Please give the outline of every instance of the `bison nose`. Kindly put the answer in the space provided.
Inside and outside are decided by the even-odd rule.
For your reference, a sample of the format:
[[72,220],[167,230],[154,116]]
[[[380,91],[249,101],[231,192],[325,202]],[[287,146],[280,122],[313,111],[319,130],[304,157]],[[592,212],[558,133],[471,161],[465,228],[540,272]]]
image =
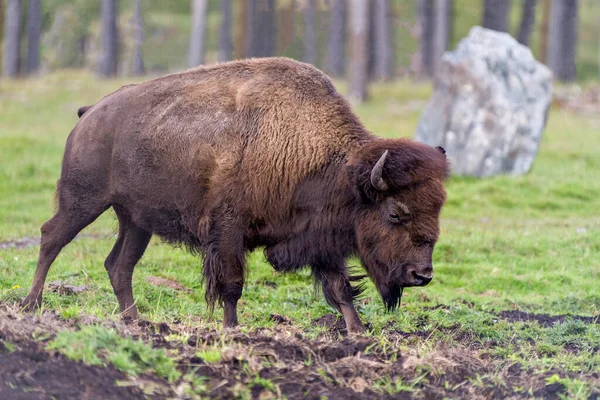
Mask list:
[[433,276],[433,274],[427,275],[421,275],[417,272],[413,272],[413,278],[414,286],[425,286],[432,280]]
[[412,265],[408,268],[407,275],[408,281],[407,283],[411,286],[424,286],[430,283],[433,278],[433,269],[431,265],[420,266],[416,265]]

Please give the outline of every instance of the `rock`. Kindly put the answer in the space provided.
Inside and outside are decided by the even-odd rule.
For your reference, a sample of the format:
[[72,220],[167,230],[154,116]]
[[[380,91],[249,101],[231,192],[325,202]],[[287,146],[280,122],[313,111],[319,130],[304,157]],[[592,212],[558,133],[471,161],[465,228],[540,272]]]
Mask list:
[[527,173],[531,167],[537,153],[552,99],[552,75],[549,69],[535,60],[530,49],[520,44],[508,34],[473,26],[467,38],[461,41],[455,51],[445,53],[435,77],[434,92],[421,117],[415,137],[419,141],[435,146],[440,145],[445,148],[454,174],[481,177],[503,174],[520,175]]

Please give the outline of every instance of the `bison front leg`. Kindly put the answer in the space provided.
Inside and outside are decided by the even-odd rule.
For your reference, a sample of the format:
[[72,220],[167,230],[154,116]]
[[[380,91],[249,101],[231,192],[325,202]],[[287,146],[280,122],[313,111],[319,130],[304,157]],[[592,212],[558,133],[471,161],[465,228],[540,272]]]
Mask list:
[[326,301],[343,315],[346,325],[348,333],[355,334],[364,333],[365,329],[354,306],[353,301],[355,292],[350,283],[345,267],[334,268],[328,267],[323,264],[313,265],[313,274],[318,281],[320,281]]
[[204,265],[203,272],[206,285],[206,299],[210,309],[213,309],[216,303],[222,304],[224,308],[223,328],[231,328],[238,325],[237,310],[237,304],[242,295],[244,280],[245,262],[244,258],[243,237],[229,230],[220,232],[218,235],[214,235],[204,252]]

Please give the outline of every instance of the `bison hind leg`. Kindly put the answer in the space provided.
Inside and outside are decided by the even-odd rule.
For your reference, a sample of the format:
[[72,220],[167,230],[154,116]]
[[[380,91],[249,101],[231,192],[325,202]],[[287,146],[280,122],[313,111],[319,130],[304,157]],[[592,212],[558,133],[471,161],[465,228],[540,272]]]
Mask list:
[[24,309],[34,309],[40,306],[42,301],[44,285],[50,267],[64,246],[71,242],[80,231],[90,224],[108,208],[108,206],[100,203],[90,207],[78,207],[75,202],[70,204],[63,201],[59,206],[58,211],[51,219],[42,225],[41,230],[41,241],[37,265],[33,282],[28,295],[21,304]]
[[151,233],[135,225],[127,211],[119,206],[113,206],[119,221],[119,232],[117,240],[113,248],[106,259],[105,266],[108,272],[110,281],[120,306],[120,310],[123,316],[133,319],[137,319],[138,315],[132,292],[132,277],[135,266],[145,251],[151,238]]

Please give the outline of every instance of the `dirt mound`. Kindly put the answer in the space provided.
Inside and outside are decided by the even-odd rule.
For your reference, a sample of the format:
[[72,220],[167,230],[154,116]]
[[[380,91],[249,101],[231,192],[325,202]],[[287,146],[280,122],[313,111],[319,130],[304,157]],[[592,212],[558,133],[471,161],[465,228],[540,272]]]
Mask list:
[[117,385],[116,381],[125,381],[128,377],[111,366],[102,368],[71,361],[59,354],[47,352],[41,343],[20,338],[7,336],[4,332],[0,332],[0,399],[47,399],[51,398],[62,399],[90,398],[107,399],[147,399],[141,391],[133,387],[122,387]]
[[[564,371],[532,372],[517,363],[482,355],[468,344],[448,346],[440,342],[423,349],[430,334],[405,335],[400,332],[388,332],[385,341],[378,337],[340,337],[339,333],[344,329],[336,315],[327,315],[315,321],[327,327],[327,332],[317,339],[308,339],[285,318],[273,329],[260,329],[247,333],[238,330],[220,331],[192,327],[181,323],[123,322],[101,321],[93,318],[81,319],[76,323],[61,320],[51,313],[31,315],[0,307],[0,398],[23,399],[36,398],[127,398],[170,397],[189,398],[181,389],[189,380],[200,379],[203,396],[214,398],[262,398],[317,399],[322,397],[355,399],[410,398],[415,395],[422,398],[525,398],[531,393],[538,397],[557,398],[566,394],[566,388],[559,382],[548,385],[547,378],[555,374],[565,375]],[[162,348],[176,360],[176,368],[181,374],[179,381],[169,382],[156,376],[128,377],[112,367],[94,367],[71,361],[59,354],[46,351],[46,345],[58,330],[77,330],[80,324],[100,324],[117,330],[121,335],[141,339],[157,348]],[[515,318],[521,314],[507,312],[505,316]]]

